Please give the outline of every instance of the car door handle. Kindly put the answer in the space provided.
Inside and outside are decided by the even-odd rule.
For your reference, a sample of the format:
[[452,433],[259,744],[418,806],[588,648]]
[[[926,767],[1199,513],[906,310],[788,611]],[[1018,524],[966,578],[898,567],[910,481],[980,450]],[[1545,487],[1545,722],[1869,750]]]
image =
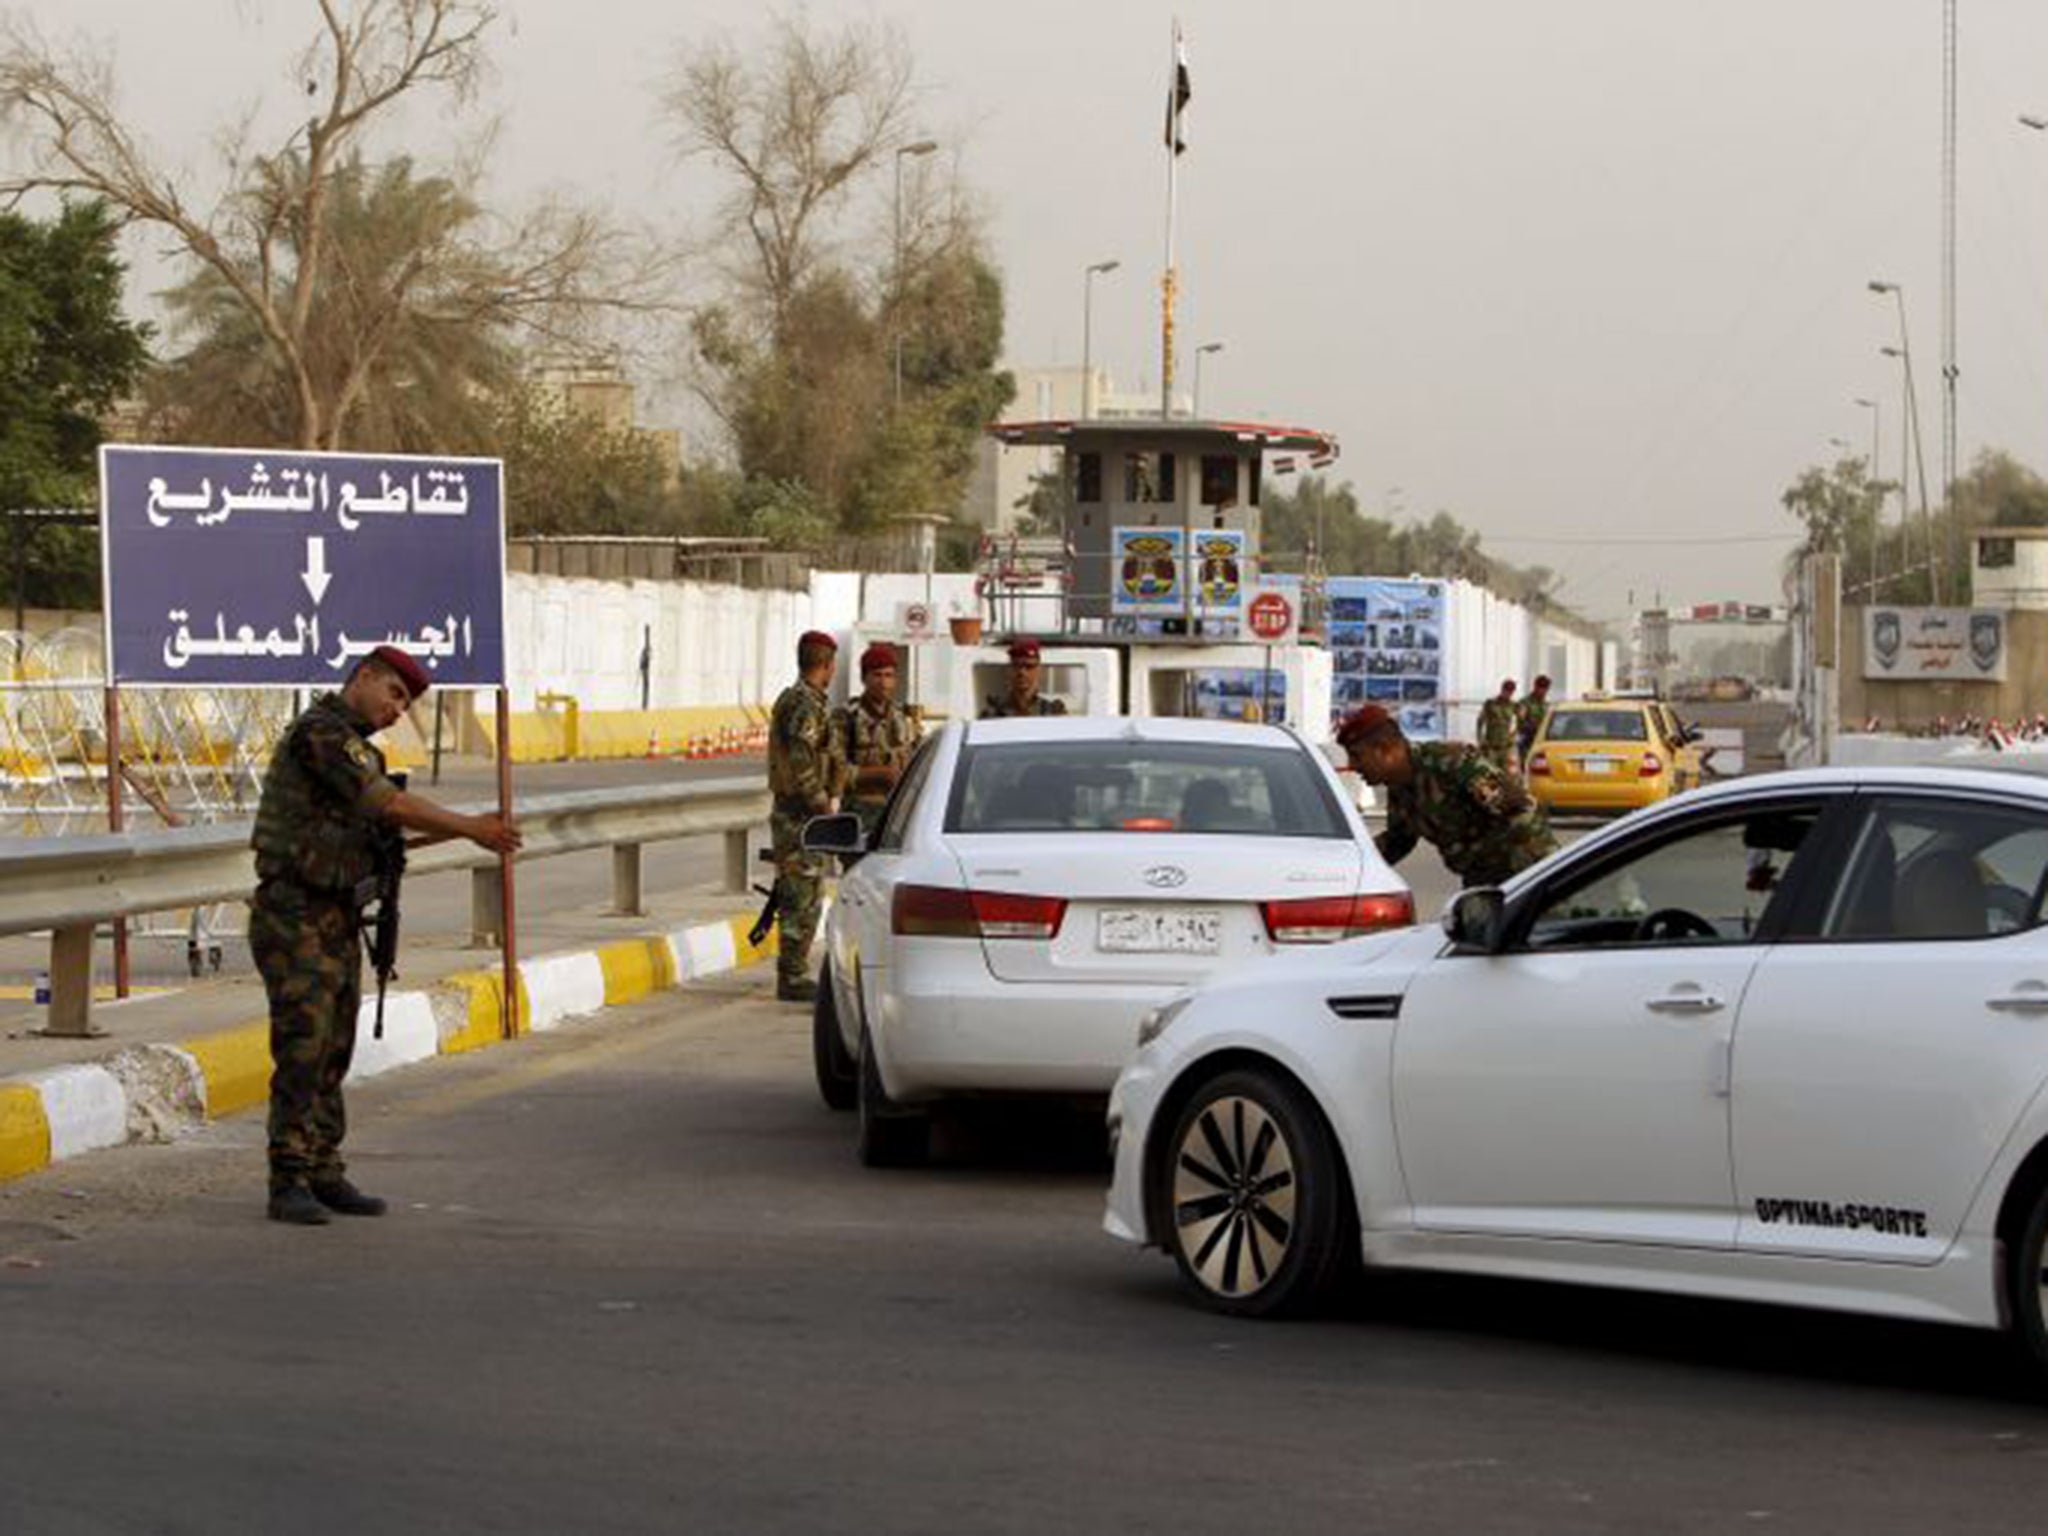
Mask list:
[[1704,992],[1688,991],[1669,993],[1646,1001],[1645,1006],[1652,1011],[1675,1014],[1696,1015],[1720,1011],[1725,1005],[1719,996]]
[[1996,1011],[2017,1013],[2048,1012],[2048,984],[2037,982],[2023,982],[2018,984],[2007,994],[1986,999],[1986,1006]]

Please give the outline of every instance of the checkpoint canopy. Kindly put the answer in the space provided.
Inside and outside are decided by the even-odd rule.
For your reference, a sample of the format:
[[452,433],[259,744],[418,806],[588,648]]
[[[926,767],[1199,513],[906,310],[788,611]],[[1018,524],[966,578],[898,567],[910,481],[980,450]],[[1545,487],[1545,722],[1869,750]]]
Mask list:
[[498,686],[505,682],[503,474],[499,460],[107,445],[101,449],[102,544],[108,680],[123,684],[338,687],[361,657],[380,644],[397,644],[421,661],[440,687]]

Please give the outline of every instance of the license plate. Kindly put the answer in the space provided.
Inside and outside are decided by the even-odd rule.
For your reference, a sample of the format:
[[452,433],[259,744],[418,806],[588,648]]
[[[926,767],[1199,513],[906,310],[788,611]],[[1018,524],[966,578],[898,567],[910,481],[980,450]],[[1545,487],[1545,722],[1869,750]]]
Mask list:
[[1617,766],[1616,760],[1605,758],[1580,758],[1580,767],[1589,775],[1602,775],[1611,774]]
[[1106,909],[1098,914],[1098,948],[1103,952],[1215,954],[1220,951],[1221,913],[1211,910],[1187,909]]

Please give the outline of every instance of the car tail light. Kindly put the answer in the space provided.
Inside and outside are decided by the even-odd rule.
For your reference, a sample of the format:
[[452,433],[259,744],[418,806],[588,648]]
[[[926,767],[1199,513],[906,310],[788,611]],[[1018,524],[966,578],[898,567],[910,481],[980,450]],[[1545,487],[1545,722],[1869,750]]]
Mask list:
[[1328,943],[1377,930],[1409,926],[1414,923],[1414,906],[1408,892],[1383,894],[1279,900],[1262,903],[1262,913],[1269,936],[1274,943]]
[[1660,757],[1654,752],[1646,752],[1642,758],[1639,772],[1641,777],[1654,777],[1662,771],[1663,765]]
[[1173,832],[1177,823],[1170,817],[1144,816],[1124,819],[1121,823],[1122,830],[1134,832]]
[[1544,751],[1538,750],[1531,755],[1527,764],[1527,770],[1530,775],[1548,775],[1551,770],[1547,755]]
[[933,937],[1049,940],[1057,936],[1067,904],[1064,899],[995,892],[975,892],[953,888],[907,885],[897,887],[892,902],[892,933],[899,935]]
[[1046,940],[1057,937],[1067,904],[1065,899],[1004,893],[975,892],[970,894],[981,937]]

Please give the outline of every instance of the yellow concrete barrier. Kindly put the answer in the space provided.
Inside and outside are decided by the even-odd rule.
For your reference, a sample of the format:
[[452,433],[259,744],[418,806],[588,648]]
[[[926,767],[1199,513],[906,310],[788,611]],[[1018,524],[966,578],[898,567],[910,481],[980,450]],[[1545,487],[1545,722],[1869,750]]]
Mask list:
[[42,1168],[50,1162],[50,1139],[49,1128],[40,1093],[31,1085],[0,1082],[0,1180],[10,1179]]
[[214,1120],[267,1100],[272,1066],[269,1047],[268,1020],[179,1042],[179,1048],[191,1055],[199,1065],[205,1084],[207,1117]]

